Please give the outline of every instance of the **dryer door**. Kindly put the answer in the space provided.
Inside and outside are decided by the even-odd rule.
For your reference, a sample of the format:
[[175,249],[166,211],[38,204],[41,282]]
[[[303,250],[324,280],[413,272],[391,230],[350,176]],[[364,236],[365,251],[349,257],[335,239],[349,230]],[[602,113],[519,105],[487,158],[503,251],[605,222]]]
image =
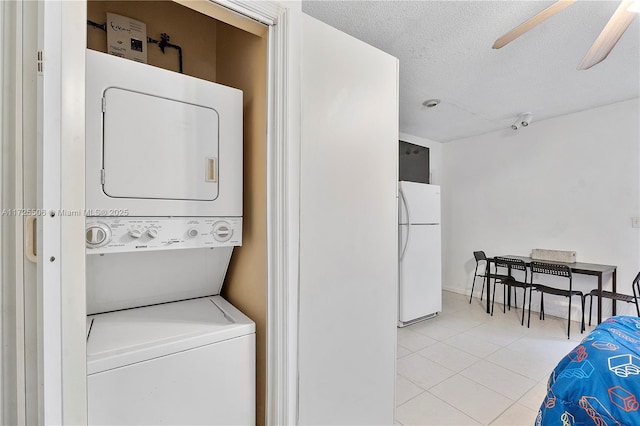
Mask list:
[[209,107],[201,106],[110,86],[104,93],[103,192],[110,197],[122,198],[210,201],[218,197],[218,139],[219,117],[217,111]]

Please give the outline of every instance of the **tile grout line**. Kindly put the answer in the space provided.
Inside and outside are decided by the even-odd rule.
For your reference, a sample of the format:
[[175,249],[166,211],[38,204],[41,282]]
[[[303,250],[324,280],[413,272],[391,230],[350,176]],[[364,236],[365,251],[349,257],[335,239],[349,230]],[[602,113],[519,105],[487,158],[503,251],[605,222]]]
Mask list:
[[448,402],[448,401],[444,400],[437,395],[427,390],[427,391],[430,395],[448,405],[465,416],[468,417],[482,425],[484,425],[484,423],[469,414],[466,413],[459,408]]

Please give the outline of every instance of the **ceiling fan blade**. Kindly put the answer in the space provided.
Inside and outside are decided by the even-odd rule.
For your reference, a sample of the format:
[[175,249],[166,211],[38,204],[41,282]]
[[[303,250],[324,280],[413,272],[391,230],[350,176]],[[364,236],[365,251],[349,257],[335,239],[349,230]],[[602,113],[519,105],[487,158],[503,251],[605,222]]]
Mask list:
[[627,10],[634,1],[622,1],[610,19],[585,56],[577,69],[580,70],[585,70],[599,63],[605,59],[614,47],[622,35],[629,26],[637,14]]
[[496,40],[491,48],[498,49],[504,46],[539,24],[543,22],[559,12],[563,10],[575,2],[575,0],[560,0],[545,9]]

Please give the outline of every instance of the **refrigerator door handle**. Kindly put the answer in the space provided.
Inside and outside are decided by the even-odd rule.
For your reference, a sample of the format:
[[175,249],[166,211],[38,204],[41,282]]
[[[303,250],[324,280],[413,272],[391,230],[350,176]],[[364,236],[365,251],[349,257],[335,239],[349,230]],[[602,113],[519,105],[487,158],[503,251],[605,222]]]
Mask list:
[[404,194],[401,187],[399,191],[400,198],[405,209],[407,217],[407,235],[405,243],[400,255],[400,260],[402,260],[406,252],[409,243],[411,224],[410,217],[410,213],[409,209],[408,204],[404,195]]

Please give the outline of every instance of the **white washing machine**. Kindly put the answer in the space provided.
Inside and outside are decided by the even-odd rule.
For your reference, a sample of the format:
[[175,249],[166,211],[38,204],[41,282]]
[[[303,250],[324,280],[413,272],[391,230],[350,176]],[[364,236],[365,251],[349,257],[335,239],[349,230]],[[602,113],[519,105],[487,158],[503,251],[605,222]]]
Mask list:
[[255,425],[255,327],[252,321],[219,295],[89,316],[87,320],[88,418],[90,425]]

